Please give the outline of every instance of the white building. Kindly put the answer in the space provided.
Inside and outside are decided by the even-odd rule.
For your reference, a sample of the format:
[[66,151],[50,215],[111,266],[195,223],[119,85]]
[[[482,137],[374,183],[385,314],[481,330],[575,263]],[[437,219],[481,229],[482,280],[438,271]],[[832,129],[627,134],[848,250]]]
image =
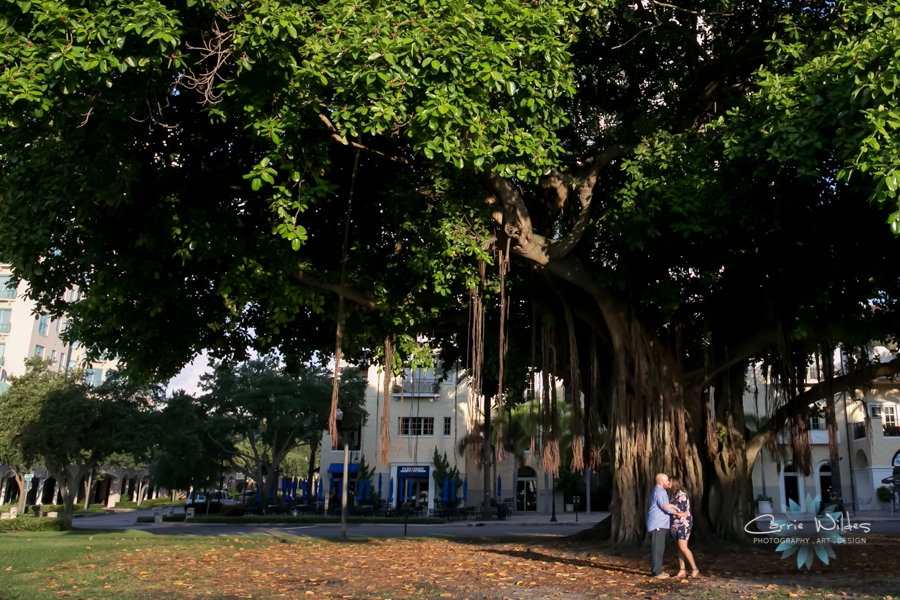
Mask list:
[[[364,457],[366,464],[375,468],[374,483],[382,478],[382,498],[391,498],[394,506],[399,503],[401,491],[408,500],[410,485],[414,504],[433,509],[442,496],[442,487],[434,478],[434,451],[446,456],[451,467],[456,467],[467,484],[466,506],[477,506],[483,504],[484,482],[480,459],[467,452],[460,453],[459,446],[469,431],[476,430],[482,419],[479,409],[475,404],[463,370],[452,369],[445,380],[438,379],[434,371],[419,369],[391,381],[390,410],[390,446],[388,463],[381,462],[380,443],[384,404],[383,374],[377,366],[368,368],[365,407],[369,415],[367,422],[357,431],[346,433],[351,453],[351,482],[358,471],[360,459]],[[491,466],[491,497],[496,497],[496,485],[500,477],[500,498],[514,498],[517,512],[550,513],[550,478],[543,471],[539,457],[525,465],[518,465],[517,477],[513,477],[513,456],[506,455],[498,464]],[[320,468],[326,491],[336,489],[341,480],[343,467],[343,438],[333,450],[331,437],[326,432],[323,436]],[[557,493],[557,511],[564,511],[562,493]],[[462,498],[462,491],[457,489],[457,497]]]
[[[834,395],[842,495],[846,508],[853,504],[858,511],[886,509],[890,506],[878,501],[876,489],[884,485],[881,480],[892,476],[893,468],[900,466],[900,383],[882,379],[873,382],[871,386]],[[770,497],[776,511],[793,499],[805,513],[808,509],[806,497],[819,497],[826,506],[833,497],[832,475],[829,457],[828,436],[824,416],[810,418],[808,435],[811,448],[812,470],[808,477],[799,472],[789,460],[779,469],[770,451],[764,449],[754,465],[752,476],[754,497]],[[744,397],[745,415],[765,414],[766,399],[777,398],[780,392],[775,384],[756,371],[756,383],[751,372],[747,393]],[[806,387],[817,384],[816,368],[811,367]],[[835,376],[840,375],[840,356],[837,355]],[[882,349],[883,360],[889,359],[886,349]],[[825,401],[819,401],[820,410]]]
[[[0,394],[9,388],[8,377],[25,375],[25,360],[34,356],[50,360],[51,368],[58,371],[78,367],[85,367],[86,379],[91,385],[99,385],[110,371],[118,368],[116,359],[87,362],[85,350],[76,343],[67,344],[61,338],[66,326],[65,318],[54,320],[47,315],[36,313],[36,303],[25,295],[28,282],[21,281],[16,289],[10,289],[6,286],[12,279],[9,265],[0,264]],[[124,497],[135,499],[139,489],[145,490],[149,474],[147,469],[108,469],[94,486],[92,501],[112,507]],[[38,468],[35,472],[31,490],[26,499],[29,504],[57,504],[58,493],[53,480],[44,469]],[[19,489],[9,467],[0,465],[0,504],[17,502]],[[80,292],[76,287],[66,292],[66,300],[73,303],[80,300]]]

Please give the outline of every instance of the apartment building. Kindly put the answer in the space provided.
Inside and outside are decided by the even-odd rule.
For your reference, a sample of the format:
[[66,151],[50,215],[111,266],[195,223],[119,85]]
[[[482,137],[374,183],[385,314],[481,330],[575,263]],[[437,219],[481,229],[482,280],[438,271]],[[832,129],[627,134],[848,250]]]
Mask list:
[[[368,368],[365,404],[369,417],[365,425],[354,431],[342,431],[336,448],[332,449],[332,438],[325,431],[320,459],[320,472],[326,490],[336,490],[341,481],[343,470],[343,448],[345,439],[350,449],[350,480],[355,479],[362,458],[375,469],[374,483],[382,476],[382,498],[391,498],[394,506],[399,503],[401,491],[407,500],[412,489],[413,504],[431,509],[442,494],[441,484],[434,480],[434,451],[446,456],[451,466],[459,469],[460,475],[466,482],[466,505],[475,506],[483,503],[484,483],[481,461],[459,447],[470,431],[476,430],[482,418],[472,396],[464,369],[452,369],[446,379],[440,379],[433,370],[420,369],[407,372],[390,382],[390,445],[388,462],[382,463],[380,443],[384,404],[384,376],[375,365]],[[539,459],[515,466],[517,473],[513,475],[514,459],[508,455],[491,466],[491,497],[513,498],[516,512],[549,513],[551,479],[542,470]],[[563,511],[562,495],[557,493],[557,510]],[[462,497],[461,489],[456,496]]]
[[[110,371],[119,367],[115,358],[86,362],[86,351],[77,342],[67,343],[61,338],[66,326],[66,318],[52,319],[49,315],[36,312],[36,302],[26,297],[27,282],[21,281],[16,288],[8,288],[12,275],[8,265],[0,264],[0,394],[9,388],[9,378],[25,374],[25,359],[35,356],[50,360],[51,368],[58,371],[78,367],[85,368],[86,381],[92,385],[99,385]],[[124,496],[134,497],[142,487],[146,487],[147,469],[111,469],[102,474],[93,491],[93,501],[112,507]],[[33,504],[56,504],[58,493],[54,481],[44,469],[37,468],[26,502]],[[0,464],[0,505],[18,501],[18,487],[8,467]],[[73,303],[80,301],[80,292],[76,287],[66,291],[66,300]]]
[[[894,467],[900,467],[900,383],[884,379],[875,381],[868,387],[834,395],[842,497],[847,508],[854,507],[860,511],[888,509],[890,505],[879,502],[876,490],[885,484],[883,480],[892,476]],[[829,458],[828,434],[823,413],[824,401],[819,401],[809,422],[809,442],[811,447],[812,467],[810,475],[804,477],[788,459],[780,468],[770,451],[763,450],[755,463],[752,474],[754,496],[771,497],[774,510],[778,511],[792,500],[805,512],[810,509],[805,498],[818,496],[826,506],[834,498],[832,467]],[[776,385],[764,377],[760,371],[754,370],[750,372],[748,390],[744,397],[745,415],[764,415],[766,403],[779,396],[780,392]],[[817,383],[817,370],[811,366],[807,379],[807,387]],[[891,359],[887,349],[876,347],[875,355],[880,355],[882,361]],[[836,360],[836,377],[840,374],[840,356]]]

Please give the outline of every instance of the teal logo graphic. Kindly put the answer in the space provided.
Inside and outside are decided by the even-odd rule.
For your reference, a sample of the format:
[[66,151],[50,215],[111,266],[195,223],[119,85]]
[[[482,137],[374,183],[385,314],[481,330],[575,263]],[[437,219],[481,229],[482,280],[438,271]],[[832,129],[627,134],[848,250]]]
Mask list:
[[798,569],[811,568],[817,558],[827,565],[836,555],[830,544],[838,544],[846,542],[841,535],[841,513],[835,511],[835,505],[827,506],[820,515],[822,504],[819,495],[814,498],[807,494],[806,504],[814,518],[814,536],[804,530],[802,521],[804,514],[799,505],[791,499],[788,507],[782,506],[782,511],[791,520],[773,520],[772,527],[782,533],[787,533],[789,537],[784,537],[776,548],[776,552],[782,553],[782,559],[796,555]]

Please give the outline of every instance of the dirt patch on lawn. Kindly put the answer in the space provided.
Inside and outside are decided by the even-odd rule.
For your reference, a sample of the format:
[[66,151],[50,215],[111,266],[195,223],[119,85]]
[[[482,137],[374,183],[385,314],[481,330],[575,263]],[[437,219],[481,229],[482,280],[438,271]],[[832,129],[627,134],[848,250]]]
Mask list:
[[[117,556],[109,567],[128,577],[129,585],[120,594],[125,597],[288,598],[453,598],[458,599],[557,598],[561,599],[699,597],[765,598],[788,597],[890,596],[900,590],[900,539],[868,538],[865,544],[837,546],[829,566],[816,562],[811,570],[798,570],[795,558],[784,559],[771,547],[700,546],[694,550],[702,578],[658,580],[650,579],[648,550],[613,551],[585,542],[540,539],[532,542],[496,543],[398,539],[339,542],[299,538],[275,539],[265,543],[238,538],[205,538],[177,551],[159,547],[137,548]],[[678,568],[673,548],[666,555],[666,571],[673,575]]]

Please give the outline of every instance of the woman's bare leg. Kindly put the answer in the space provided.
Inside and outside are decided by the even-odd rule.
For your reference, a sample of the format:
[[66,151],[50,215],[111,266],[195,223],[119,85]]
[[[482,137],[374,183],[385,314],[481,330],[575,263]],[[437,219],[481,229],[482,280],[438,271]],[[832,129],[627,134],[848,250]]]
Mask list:
[[[679,561],[682,566],[683,571],[685,559],[692,569],[692,576],[696,577],[698,573],[698,570],[691,551],[688,549],[688,540],[678,540],[677,544],[679,552]],[[684,559],[681,559],[683,555]]]

